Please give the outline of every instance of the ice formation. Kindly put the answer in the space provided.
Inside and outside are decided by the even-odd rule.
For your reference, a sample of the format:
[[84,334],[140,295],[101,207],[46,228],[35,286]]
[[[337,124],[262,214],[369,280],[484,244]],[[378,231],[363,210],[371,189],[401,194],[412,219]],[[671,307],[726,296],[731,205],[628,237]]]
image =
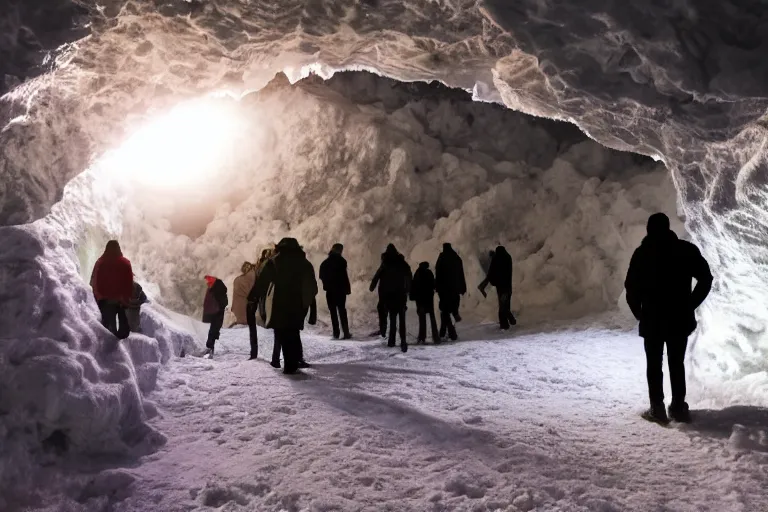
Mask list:
[[[0,195],[2,286],[2,390],[24,386],[25,392],[0,395],[3,422],[2,485],[25,477],[23,454],[51,435],[48,425],[69,431],[66,438],[80,451],[113,445],[117,453],[137,449],[131,445],[152,409],[141,404],[141,386],[151,387],[154,366],[190,339],[193,321],[185,329],[168,327],[172,314],[155,303],[145,317],[159,331],[133,337],[116,353],[101,349],[110,342],[88,306],[88,291],[82,278],[109,233],[123,237],[135,253],[143,280],[158,285],[149,291],[173,310],[196,298],[200,262],[220,258],[214,271],[226,275],[263,242],[290,231],[305,240],[316,262],[331,243],[343,237],[371,242],[388,236],[408,252],[412,262],[428,257],[446,237],[467,256],[471,281],[480,275],[480,251],[497,242],[513,244],[517,250],[518,307],[530,308],[531,317],[552,309],[558,317],[598,311],[620,302],[620,277],[630,248],[642,235],[642,220],[650,209],[674,209],[675,197],[663,191],[665,176],[650,168],[641,174],[604,173],[606,167],[592,160],[605,153],[583,142],[561,153],[527,146],[552,143],[534,130],[526,135],[526,148],[494,146],[493,131],[506,141],[500,126],[483,126],[481,147],[459,144],[478,134],[461,132],[470,124],[448,107],[391,106],[397,95],[384,90],[370,95],[380,100],[372,105],[334,100],[347,94],[278,88],[240,99],[248,127],[219,140],[219,151],[247,147],[218,169],[217,179],[239,185],[226,190],[209,185],[206,196],[177,205],[146,193],[143,203],[131,180],[153,168],[110,173],[110,156],[152,118],[190,100],[225,89],[235,96],[262,89],[282,70],[293,82],[313,72],[329,78],[338,69],[366,69],[406,82],[434,79],[472,92],[475,98],[541,117],[569,120],[602,145],[656,157],[669,169],[686,229],[716,271],[715,289],[700,313],[700,328],[690,353],[698,377],[715,383],[743,381],[749,386],[766,386],[768,299],[765,238],[768,233],[765,187],[767,96],[763,38],[768,11],[758,2],[696,4],[687,0],[632,4],[625,2],[506,2],[501,0],[234,1],[63,0],[5,3],[0,22]],[[374,265],[378,247],[354,248],[347,244],[356,268],[356,294]],[[62,381],[25,384],[26,372],[42,358],[61,369]],[[95,396],[115,407],[106,407],[93,423],[106,426],[104,438],[83,442],[91,434],[72,418],[97,411]],[[490,217],[508,229],[523,223],[524,230],[504,234],[487,227],[491,212],[495,215],[513,199],[519,217]],[[467,306],[481,320],[489,311],[469,296]],[[291,116],[292,101],[315,117]],[[67,391],[93,386],[87,401]],[[199,218],[182,222],[173,212],[194,211]],[[537,218],[561,220],[552,234]],[[276,141],[264,124],[291,135]],[[328,191],[338,188],[344,200],[328,200]],[[284,165],[298,153],[305,167]],[[221,200],[218,210],[205,210],[201,205]],[[328,136],[308,142],[311,132]],[[59,404],[41,412],[39,403]],[[226,104],[227,96],[205,100]],[[330,168],[342,156],[345,166]]]

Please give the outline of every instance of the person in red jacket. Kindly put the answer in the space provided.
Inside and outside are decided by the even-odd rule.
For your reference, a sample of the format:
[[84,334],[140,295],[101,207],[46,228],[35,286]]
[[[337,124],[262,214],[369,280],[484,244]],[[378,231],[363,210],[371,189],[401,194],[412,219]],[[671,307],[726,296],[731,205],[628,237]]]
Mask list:
[[226,310],[228,303],[228,290],[223,281],[214,276],[206,275],[205,277],[208,287],[204,298],[202,322],[210,324],[205,353],[202,355],[206,358],[212,358],[214,352],[216,339],[218,340],[223,323]]
[[130,303],[133,293],[133,273],[130,261],[123,256],[119,243],[115,240],[109,240],[106,245],[105,251],[95,264],[92,273],[90,283],[102,317],[101,324],[121,340],[125,338],[131,333],[124,308]]

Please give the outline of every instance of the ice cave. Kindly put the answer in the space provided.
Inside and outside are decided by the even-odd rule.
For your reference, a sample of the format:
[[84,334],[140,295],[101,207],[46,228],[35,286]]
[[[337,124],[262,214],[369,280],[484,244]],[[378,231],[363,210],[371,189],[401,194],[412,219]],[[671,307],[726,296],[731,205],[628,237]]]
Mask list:
[[[0,0],[0,372],[0,510],[6,511],[594,511],[765,511],[768,501],[768,193],[768,68],[765,63],[768,6],[764,2],[467,0]],[[318,323],[302,331],[305,354],[314,367],[298,377],[283,376],[263,362],[273,343],[272,331],[259,328],[259,360],[248,361],[248,328],[233,325],[229,313],[213,360],[195,357],[204,346],[207,326],[201,322],[206,275],[217,276],[230,287],[242,265],[285,236],[297,238],[316,270],[334,243],[343,243],[351,285],[348,307],[353,340],[331,339],[328,309],[320,291]],[[626,302],[624,281],[631,256],[646,234],[646,220],[655,211],[668,214],[673,232],[698,246],[715,276],[712,291],[696,314],[698,327],[688,342],[686,364],[693,423],[665,428],[638,419],[647,397],[643,343]],[[435,260],[446,241],[462,256],[467,285],[458,341],[394,351],[368,333],[377,326],[377,297],[368,288],[387,243],[394,243],[412,267]],[[103,327],[88,279],[109,239],[118,239],[150,301],[141,309],[141,331],[119,341]],[[505,245],[514,260],[512,308],[519,323],[507,333],[494,328],[496,305],[477,291],[495,246]],[[408,310],[407,337],[416,336],[416,313]]]

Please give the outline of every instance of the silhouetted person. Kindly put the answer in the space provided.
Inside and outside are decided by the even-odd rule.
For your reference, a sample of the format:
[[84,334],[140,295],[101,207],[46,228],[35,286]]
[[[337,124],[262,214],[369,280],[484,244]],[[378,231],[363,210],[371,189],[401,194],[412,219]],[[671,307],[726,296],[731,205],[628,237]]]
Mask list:
[[[314,269],[295,238],[283,238],[275,248],[276,255],[267,262],[257,279],[255,295],[269,300],[264,301],[265,326],[274,330],[274,342],[281,347],[284,361],[284,373],[289,374],[295,373],[299,368],[310,366],[303,359],[303,351],[299,332],[304,329],[304,321],[315,300],[318,290]],[[276,362],[273,354],[272,364]]]
[[204,299],[202,322],[210,324],[209,329],[204,356],[211,357],[214,355],[215,343],[219,338],[221,329],[223,325],[224,317],[228,303],[227,288],[223,281],[213,276],[207,275],[204,277],[208,286]]
[[141,333],[140,310],[142,305],[149,301],[140,284],[134,281],[133,284],[133,290],[131,299],[125,309],[126,318],[131,332]]
[[344,339],[350,339],[351,335],[349,331],[346,307],[346,297],[351,294],[351,287],[347,270],[347,262],[342,255],[343,251],[343,245],[338,243],[333,245],[328,257],[321,265],[319,271],[319,277],[323,284],[323,288],[326,292],[327,303],[331,317],[333,333],[333,338],[338,339],[343,330]]
[[[250,351],[249,360],[255,360],[258,356],[258,333],[256,313],[257,313],[260,299],[256,285],[256,281],[262,270],[274,253],[272,249],[264,249],[256,263],[246,275],[252,275],[252,284],[246,298],[246,320],[249,330]],[[279,367],[279,349],[277,350],[278,356],[277,367]]]
[[[385,338],[387,337],[387,333],[388,313],[386,305],[382,297],[382,292],[380,286],[378,289],[378,294],[377,311],[379,324],[379,328],[377,332],[376,332],[371,335],[377,335]],[[385,253],[381,253],[381,261],[383,264]],[[372,292],[375,287],[371,287]]]
[[510,325],[516,325],[516,320],[511,311],[512,281],[513,267],[512,258],[503,246],[498,246],[494,254],[486,279],[486,281],[496,288],[498,301],[498,315],[500,328],[503,330],[509,329]]
[[417,339],[418,343],[424,343],[426,339],[426,319],[429,315],[432,338],[435,343],[440,343],[434,308],[435,278],[427,262],[421,262],[414,275],[410,293],[410,299],[416,303],[419,322],[419,329]]
[[[632,256],[625,283],[627,302],[634,315],[639,321],[639,333],[644,340],[647,363],[647,376],[650,404],[650,409],[643,414],[646,419],[663,423],[669,422],[664,406],[663,379],[663,350],[666,342],[672,395],[669,414],[676,421],[689,422],[691,417],[685,400],[686,388],[684,360],[688,337],[696,328],[695,312],[710,292],[713,278],[708,264],[696,246],[680,239],[671,231],[668,217],[660,212],[649,216],[647,227],[647,235]],[[692,279],[696,280],[696,287],[691,291]]]
[[407,352],[406,329],[405,321],[406,315],[406,304],[410,288],[412,277],[410,268],[406,262],[404,256],[398,253],[394,245],[389,244],[382,258],[382,263],[374,277],[370,287],[372,292],[378,284],[381,302],[386,306],[389,318],[389,333],[388,346],[393,347],[395,346],[399,318],[399,331],[402,351]]
[[440,337],[445,337],[447,331],[451,340],[457,340],[457,333],[451,317],[452,315],[458,323],[461,319],[459,314],[460,296],[465,294],[467,290],[462,260],[449,243],[443,244],[443,250],[437,260],[435,268],[436,289],[439,299],[439,308],[441,312]]
[[131,333],[125,309],[129,305],[133,295],[133,273],[130,261],[123,257],[119,243],[115,240],[109,240],[106,245],[104,253],[96,262],[93,269],[90,282],[101,316],[101,324],[119,339],[125,339]]

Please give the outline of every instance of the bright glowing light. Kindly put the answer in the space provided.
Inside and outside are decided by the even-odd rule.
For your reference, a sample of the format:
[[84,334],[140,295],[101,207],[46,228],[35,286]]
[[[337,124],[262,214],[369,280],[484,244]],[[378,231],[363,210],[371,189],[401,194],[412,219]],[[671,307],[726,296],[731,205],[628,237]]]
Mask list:
[[243,131],[244,121],[238,116],[237,103],[230,99],[219,99],[207,98],[178,105],[166,113],[155,118],[132,134],[127,141],[108,157],[108,167],[122,178],[130,178],[139,186],[158,190],[177,191],[194,189],[215,181],[218,171],[226,167],[238,145],[238,137]]

